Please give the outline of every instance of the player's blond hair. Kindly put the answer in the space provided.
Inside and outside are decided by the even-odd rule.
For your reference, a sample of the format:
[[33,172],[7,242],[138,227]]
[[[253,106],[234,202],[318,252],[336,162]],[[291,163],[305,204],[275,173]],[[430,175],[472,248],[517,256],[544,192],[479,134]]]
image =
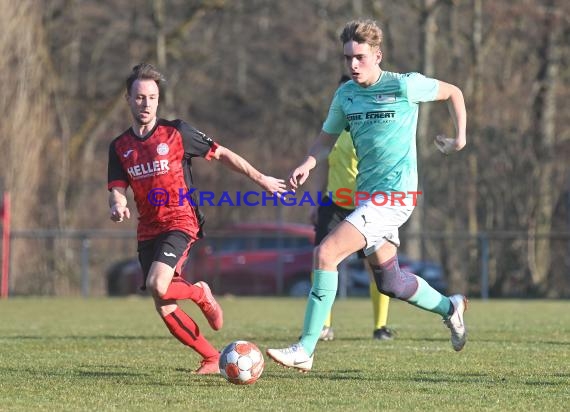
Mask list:
[[343,45],[351,41],[354,41],[360,44],[366,43],[372,48],[376,48],[380,49],[383,37],[383,32],[374,20],[367,19],[365,20],[356,20],[348,22],[343,29],[340,35],[340,39]]

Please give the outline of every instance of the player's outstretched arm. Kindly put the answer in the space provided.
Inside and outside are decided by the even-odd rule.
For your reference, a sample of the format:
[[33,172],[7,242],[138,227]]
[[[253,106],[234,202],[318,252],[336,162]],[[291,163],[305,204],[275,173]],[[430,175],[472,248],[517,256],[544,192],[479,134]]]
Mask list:
[[330,134],[321,130],[321,131],[310,147],[307,156],[304,161],[291,172],[288,180],[292,189],[295,190],[305,182],[309,176],[311,170],[322,160],[327,158],[339,134]]
[[286,186],[284,180],[265,175],[252,166],[249,162],[239,155],[227,148],[222,146],[218,146],[213,157],[232,170],[242,174],[248,177],[265,190],[274,194],[281,194],[286,192]]
[[126,189],[121,187],[113,187],[110,191],[109,199],[110,215],[110,219],[115,222],[122,222],[125,218],[130,219],[130,212],[127,206]]
[[439,88],[436,100],[447,100],[449,111],[455,127],[456,134],[455,138],[449,138],[442,135],[436,136],[434,143],[439,150],[446,155],[461,150],[466,144],[466,107],[462,91],[456,86],[439,80]]

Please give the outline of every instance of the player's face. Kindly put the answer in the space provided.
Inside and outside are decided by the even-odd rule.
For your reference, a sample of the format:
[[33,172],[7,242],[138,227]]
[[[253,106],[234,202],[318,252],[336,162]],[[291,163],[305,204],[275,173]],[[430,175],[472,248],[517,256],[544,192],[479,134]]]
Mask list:
[[346,66],[350,73],[353,81],[363,87],[367,87],[373,84],[378,80],[381,71],[379,65],[382,58],[382,52],[377,48],[372,48],[368,43],[358,43],[354,41],[346,42],[343,48]]
[[130,93],[127,97],[127,99],[134,121],[142,126],[151,124],[155,121],[158,107],[159,97],[159,90],[158,86],[154,80],[146,80],[136,80],[132,85]]

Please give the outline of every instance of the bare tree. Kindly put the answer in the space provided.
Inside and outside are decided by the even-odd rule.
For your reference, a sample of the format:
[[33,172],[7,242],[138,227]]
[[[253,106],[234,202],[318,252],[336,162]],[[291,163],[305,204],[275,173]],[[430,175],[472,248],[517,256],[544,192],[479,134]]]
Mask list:
[[[53,87],[53,79],[49,77],[49,71],[45,70],[47,51],[45,45],[41,16],[34,0],[24,0],[15,3],[7,0],[1,0],[0,5],[0,24],[3,28],[3,34],[0,39],[0,82],[3,92],[0,98],[0,110],[4,115],[4,121],[0,123],[0,162],[2,166],[2,189],[11,192],[12,206],[12,228],[35,228],[38,224],[38,208],[41,204],[38,200],[38,192],[45,169],[42,162],[42,154],[53,132],[53,125],[50,113],[50,91]],[[22,281],[21,269],[27,265],[39,265],[39,257],[44,257],[43,253],[24,247],[20,244],[15,244],[12,250],[11,284],[16,285]],[[34,283],[27,283],[25,288],[33,288]]]
[[[417,130],[418,140],[417,146],[418,150],[419,186],[419,190],[424,192],[422,196],[419,196],[416,207],[416,211],[411,217],[408,224],[408,229],[414,236],[409,239],[406,245],[406,249],[409,255],[414,258],[420,258],[425,256],[425,249],[423,237],[420,236],[424,230],[426,214],[425,209],[425,198],[426,194],[424,189],[423,172],[424,160],[428,158],[430,149],[430,140],[428,134],[430,119],[431,105],[420,105]],[[427,76],[435,76],[435,51],[437,42],[438,28],[436,21],[441,0],[423,0],[421,6],[418,11],[420,18],[420,35],[422,40],[420,42],[420,62],[421,72]]]
[[[445,163],[433,148],[431,133],[452,130],[444,105],[422,105],[418,128],[419,166],[425,206],[419,206],[406,231],[420,234],[435,228],[454,239],[440,242],[404,242],[413,255],[444,261],[457,290],[473,285],[477,269],[477,244],[458,243],[456,236],[510,230],[532,236],[557,230],[552,205],[563,203],[563,178],[568,176],[570,167],[561,154],[570,137],[570,112],[562,107],[570,98],[568,36],[568,3],[561,0],[508,2],[433,0],[402,2],[347,0],[288,1],[158,0],[44,0],[40,9],[33,0],[0,1],[0,20],[4,28],[0,41],[3,93],[0,104],[9,121],[1,124],[3,186],[11,190],[16,209],[12,228],[115,228],[107,219],[105,176],[108,142],[125,127],[129,114],[124,104],[124,77],[133,65],[146,59],[163,67],[169,79],[161,116],[184,118],[227,146],[238,151],[266,172],[283,177],[305,154],[310,139],[318,132],[344,66],[338,35],[345,21],[368,16],[378,19],[384,30],[385,70],[417,71],[462,85],[468,106],[468,147]],[[492,294],[556,291],[548,276],[553,246],[542,238],[530,243],[526,238],[492,242],[490,268]],[[64,291],[73,291],[78,249],[70,243],[26,246],[40,257],[32,270],[24,271],[30,258],[14,257],[20,290],[53,293],[57,282]],[[242,219],[272,220],[279,216],[291,221],[306,222],[306,208],[256,208],[206,207],[210,228]],[[195,172],[199,188],[214,191],[252,189],[240,176],[230,177],[204,163],[198,163]],[[112,245],[103,245],[99,253],[102,264],[117,258]],[[33,277],[44,285],[22,281]]]
[[560,62],[562,51],[562,35],[564,16],[561,10],[554,8],[553,2],[549,1],[545,17],[544,44],[540,51],[542,64],[537,74],[535,87],[538,91],[534,103],[534,116],[536,120],[537,128],[534,144],[540,166],[537,170],[536,202],[529,226],[529,256],[532,280],[532,285],[544,292],[547,287],[547,279],[551,262],[551,242],[548,236],[552,229],[553,214],[560,186],[552,183],[556,181],[557,168],[554,151],[557,136],[556,123],[556,111],[558,107],[556,95],[559,85]]

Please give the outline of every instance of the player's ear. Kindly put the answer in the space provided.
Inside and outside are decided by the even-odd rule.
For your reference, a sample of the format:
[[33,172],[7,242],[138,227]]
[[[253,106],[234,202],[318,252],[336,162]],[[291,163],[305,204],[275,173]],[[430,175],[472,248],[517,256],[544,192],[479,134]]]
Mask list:
[[377,64],[379,65],[381,63],[383,55],[382,51],[379,48],[377,55]]

